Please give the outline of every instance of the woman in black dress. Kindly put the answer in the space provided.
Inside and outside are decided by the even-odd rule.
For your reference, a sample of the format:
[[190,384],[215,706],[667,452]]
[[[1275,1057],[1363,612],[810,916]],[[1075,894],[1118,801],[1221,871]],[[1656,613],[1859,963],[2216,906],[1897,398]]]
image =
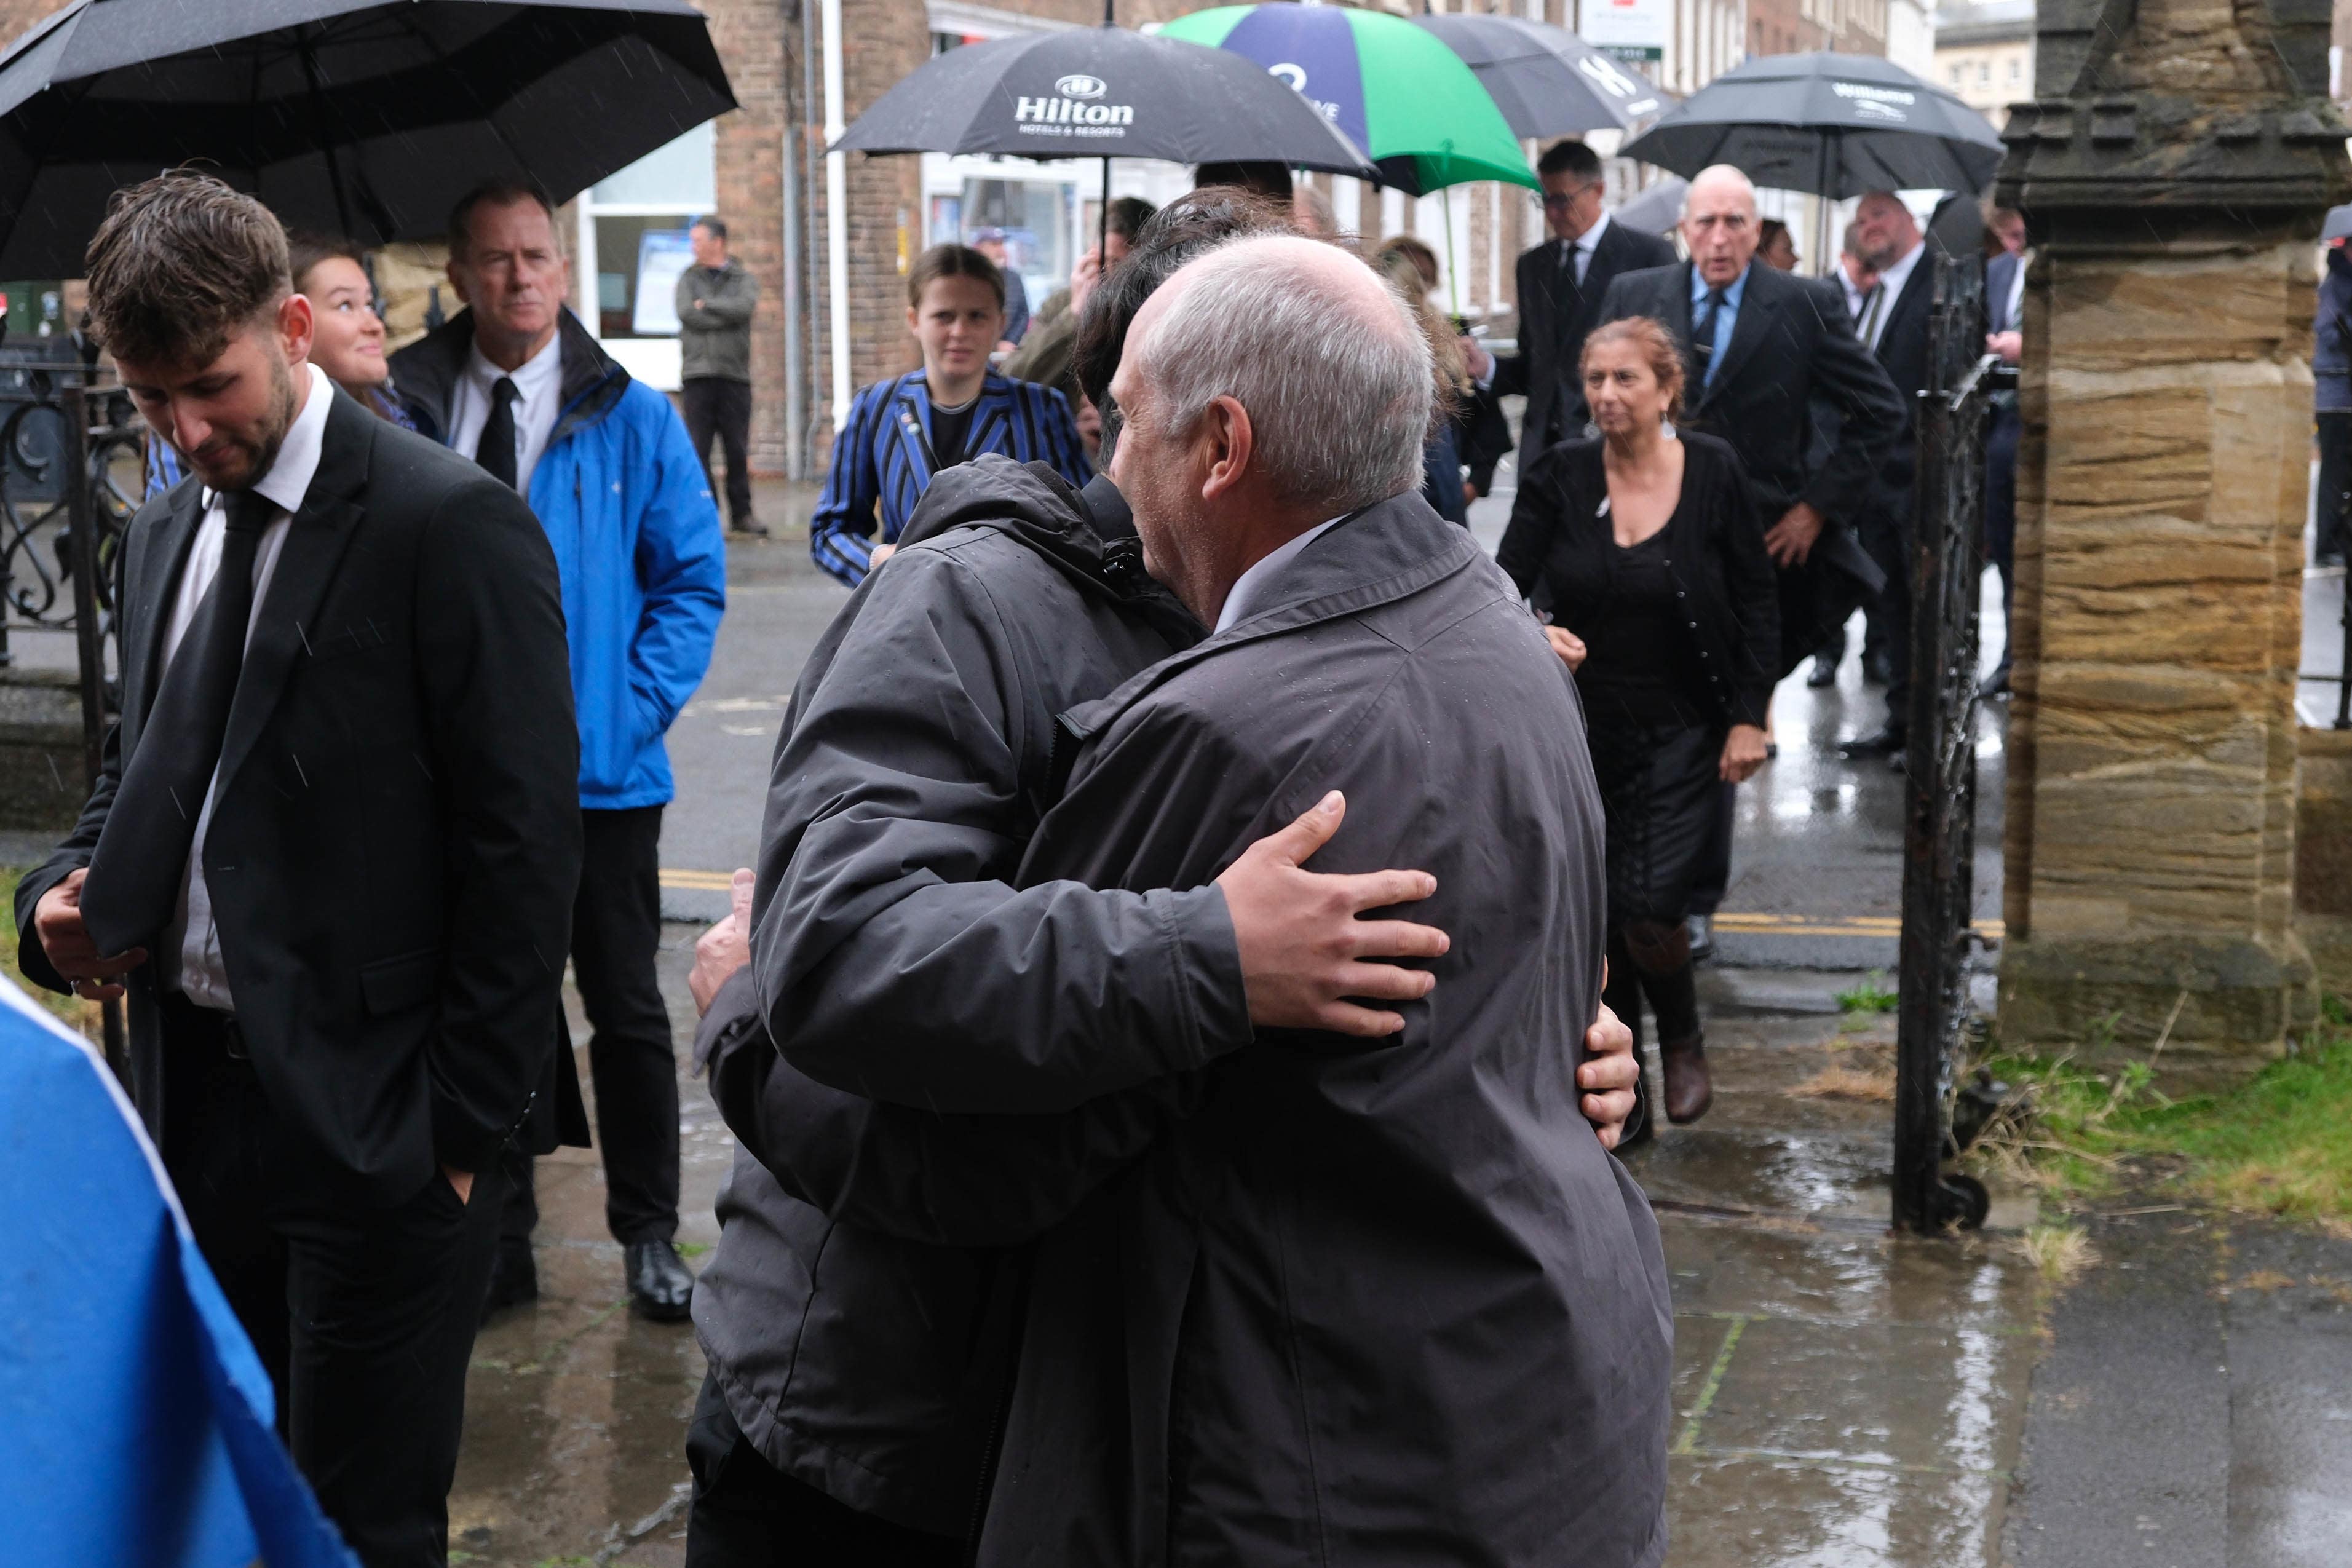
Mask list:
[[1645,994],[1655,1017],[1669,1121],[1685,1124],[1703,1115],[1712,1099],[1685,928],[1691,886],[1722,784],[1747,780],[1766,760],[1765,714],[1779,640],[1774,575],[1740,462],[1721,439],[1674,431],[1683,384],[1682,359],[1670,331],[1647,317],[1607,323],[1588,337],[1581,360],[1586,396],[1601,437],[1561,443],[1543,455],[1523,478],[1497,560],[1547,621],[1546,637],[1577,680],[1605,814],[1610,964],[1605,1000],[1642,1042],[1641,1001]]

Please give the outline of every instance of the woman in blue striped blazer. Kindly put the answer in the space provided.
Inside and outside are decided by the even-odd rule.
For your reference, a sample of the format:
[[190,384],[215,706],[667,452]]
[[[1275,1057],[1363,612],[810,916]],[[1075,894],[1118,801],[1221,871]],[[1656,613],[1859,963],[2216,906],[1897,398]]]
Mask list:
[[1092,477],[1070,410],[1060,391],[1003,377],[987,361],[1003,325],[1004,285],[997,268],[975,249],[945,244],[922,253],[909,273],[908,323],[923,352],[924,369],[872,384],[860,391],[835,443],[832,463],[811,521],[811,552],[817,564],[853,587],[890,553],[934,473],[983,453],[1000,453],[1018,461],[1044,460],[1076,486]]

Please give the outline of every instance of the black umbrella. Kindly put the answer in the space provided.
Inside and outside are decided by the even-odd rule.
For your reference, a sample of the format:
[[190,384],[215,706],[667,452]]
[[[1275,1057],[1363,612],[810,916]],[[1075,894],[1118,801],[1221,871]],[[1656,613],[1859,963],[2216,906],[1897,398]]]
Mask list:
[[0,61],[0,277],[74,276],[112,191],[196,159],[265,201],[288,225],[339,230],[364,245],[437,235],[456,197],[485,177],[530,177],[565,199],[735,104],[701,13],[676,0],[81,0],[22,37]]
[[1737,166],[1757,185],[1822,195],[1816,252],[1827,258],[1830,204],[1875,190],[1933,189],[1975,193],[1990,181],[2004,151],[1990,122],[1955,96],[1879,58],[1816,52],[1755,58],[1719,76],[1620,151],[1687,177],[1715,163]]
[[1738,166],[1758,185],[1822,195],[1834,201],[1875,190],[1929,189],[1978,192],[1991,179],[2004,151],[1989,121],[1957,98],[1880,58],[1816,52],[1753,58],[1716,79],[1620,151],[1687,177],[1714,163]]
[[1513,132],[1521,138],[1547,138],[1599,130],[1623,131],[1662,110],[1672,100],[1650,81],[1563,28],[1516,16],[1469,13],[1420,15],[1411,19],[1437,37],[1467,64],[1504,114]]
[[1053,159],[1096,156],[1104,159],[1104,207],[1107,222],[1111,157],[1149,158],[1182,163],[1267,161],[1373,180],[1380,176],[1363,153],[1290,87],[1240,54],[1122,29],[1108,23],[1100,26],[1019,36],[960,47],[935,58],[891,88],[834,142],[831,150],[887,153],[930,152]]

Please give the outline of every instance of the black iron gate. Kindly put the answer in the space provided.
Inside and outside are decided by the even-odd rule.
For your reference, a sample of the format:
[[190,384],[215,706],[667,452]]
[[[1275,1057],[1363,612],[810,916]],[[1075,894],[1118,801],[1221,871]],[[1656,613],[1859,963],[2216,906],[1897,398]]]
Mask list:
[[1936,258],[1930,347],[1931,385],[1920,400],[1912,552],[1912,674],[1899,982],[1899,1019],[1893,1190],[1895,1224],[1919,1232],[1982,1222],[1987,1201],[1982,1184],[1944,1169],[1952,1083],[1968,1020],[1977,766],[1974,735],[1986,429],[1998,360],[1984,352],[1983,272],[1978,260],[1938,255]]
[[[0,353],[0,667],[16,661],[16,643],[29,637],[71,636],[81,709],[84,780],[96,780],[106,726],[119,707],[114,635],[115,584],[123,532],[139,504],[143,476],[142,433],[126,395],[109,384],[105,374],[79,359],[46,356],[46,340],[26,354]],[[103,1041],[109,1063],[128,1081],[121,1004],[110,1001],[103,1006]]]

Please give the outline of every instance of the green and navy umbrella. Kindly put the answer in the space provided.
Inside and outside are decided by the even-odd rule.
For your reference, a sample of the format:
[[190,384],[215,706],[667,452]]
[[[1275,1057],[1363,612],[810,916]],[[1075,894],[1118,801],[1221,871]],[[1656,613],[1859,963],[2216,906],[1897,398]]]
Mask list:
[[1499,180],[1534,188],[1538,185],[1508,122],[1469,68],[1439,38],[1397,16],[1349,7],[1276,3],[1216,7],[1181,17],[1163,26],[1161,36],[1219,47],[1248,58],[1293,87],[1374,162],[1384,182],[1415,195],[1467,182]]

